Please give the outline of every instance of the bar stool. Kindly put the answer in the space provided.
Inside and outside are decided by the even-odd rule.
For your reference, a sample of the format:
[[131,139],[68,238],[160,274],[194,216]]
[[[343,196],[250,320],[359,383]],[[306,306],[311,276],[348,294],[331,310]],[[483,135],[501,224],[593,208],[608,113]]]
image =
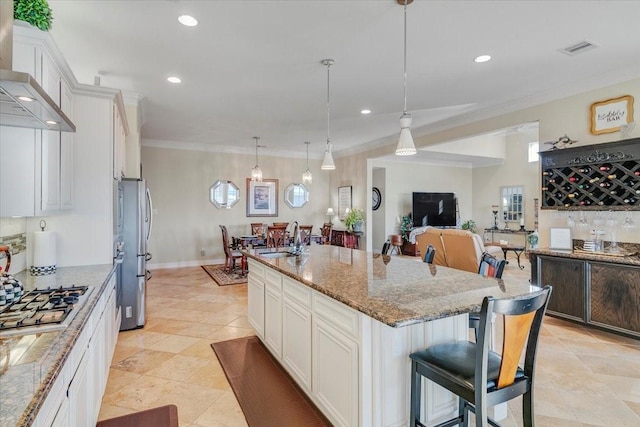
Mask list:
[[392,254],[394,250],[400,255],[402,255],[402,252],[403,240],[401,235],[390,235],[390,242],[391,246],[388,254],[390,255]]
[[[435,345],[411,354],[411,386],[410,427],[424,426],[420,420],[422,377],[430,380],[459,396],[459,416],[453,419],[437,425],[439,427],[468,424],[468,411],[475,412],[475,427],[498,426],[495,422],[487,417],[488,408],[522,395],[522,406],[523,426],[528,427],[533,426],[534,418],[533,396],[536,350],[540,331],[551,291],[551,286],[546,286],[542,290],[510,299],[495,299],[491,297],[484,297],[480,314],[480,324],[477,343],[464,340]],[[489,338],[491,319],[493,313],[504,316],[504,340],[501,354],[489,350]],[[523,368],[517,364],[524,349],[525,355]]]

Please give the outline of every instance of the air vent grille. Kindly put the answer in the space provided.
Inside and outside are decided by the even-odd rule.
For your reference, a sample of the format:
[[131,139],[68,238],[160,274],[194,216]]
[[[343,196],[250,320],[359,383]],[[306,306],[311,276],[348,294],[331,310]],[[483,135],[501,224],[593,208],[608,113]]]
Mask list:
[[596,48],[598,46],[593,43],[587,40],[582,41],[578,42],[567,47],[560,49],[560,51],[570,56],[574,56],[578,54],[583,53],[589,50]]

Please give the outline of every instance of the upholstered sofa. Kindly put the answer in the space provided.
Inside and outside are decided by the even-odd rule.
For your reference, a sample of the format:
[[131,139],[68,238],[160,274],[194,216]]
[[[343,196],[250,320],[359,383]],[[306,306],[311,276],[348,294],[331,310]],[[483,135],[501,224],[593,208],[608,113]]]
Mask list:
[[488,252],[495,256],[502,257],[502,251],[499,247],[493,246],[489,246],[485,247],[481,237],[467,230],[451,229],[443,229],[427,227],[423,233],[415,236],[417,248],[422,254],[426,253],[426,249],[428,245],[432,245],[436,251],[435,257],[433,263],[435,264],[472,272],[477,273],[481,257],[483,252]]

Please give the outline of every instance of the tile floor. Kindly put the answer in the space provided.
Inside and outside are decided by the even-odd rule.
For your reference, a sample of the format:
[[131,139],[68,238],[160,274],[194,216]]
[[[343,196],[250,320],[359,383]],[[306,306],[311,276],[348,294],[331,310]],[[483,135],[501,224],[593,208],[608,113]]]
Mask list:
[[[181,426],[229,427],[247,426],[242,413],[210,346],[214,342],[254,334],[246,318],[246,285],[217,286],[200,267],[155,270],[148,286],[148,321],[144,329],[120,333],[99,417],[103,419],[170,403],[177,404]],[[614,426],[640,426],[640,341],[584,327],[554,318],[546,317],[538,355],[535,403],[537,425],[545,427]],[[504,427],[522,426],[519,398],[509,404],[508,417],[502,423]],[[524,262],[525,270],[519,270],[514,259],[506,268],[503,276],[527,280],[529,276],[528,260]]]

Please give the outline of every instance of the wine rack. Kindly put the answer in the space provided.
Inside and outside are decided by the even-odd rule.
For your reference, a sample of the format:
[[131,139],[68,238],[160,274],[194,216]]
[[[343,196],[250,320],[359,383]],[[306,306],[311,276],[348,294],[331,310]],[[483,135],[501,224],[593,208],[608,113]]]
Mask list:
[[640,137],[616,142],[540,152],[542,169],[541,183],[542,201],[541,209],[576,210],[640,210]]

